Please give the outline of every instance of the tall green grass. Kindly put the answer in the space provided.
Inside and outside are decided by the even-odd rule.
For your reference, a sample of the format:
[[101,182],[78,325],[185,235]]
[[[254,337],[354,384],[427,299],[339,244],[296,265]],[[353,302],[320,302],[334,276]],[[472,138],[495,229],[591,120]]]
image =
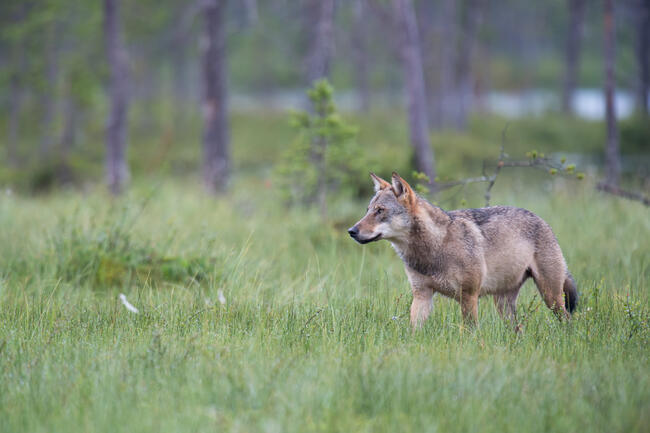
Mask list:
[[[401,262],[385,241],[360,247],[343,230],[363,214],[366,203],[339,200],[325,224],[312,209],[286,209],[275,197],[273,186],[259,177],[236,177],[231,194],[216,200],[202,195],[194,182],[138,183],[126,198],[111,200],[100,191],[87,194],[70,191],[34,198],[6,194],[0,201],[0,431],[107,431],[297,431],[434,431],[531,432],[564,431],[643,432],[650,426],[649,320],[648,287],[650,280],[650,217],[641,205],[595,194],[589,185],[545,183],[543,189],[522,181],[497,185],[493,202],[530,208],[552,225],[582,294],[572,322],[560,324],[544,306],[532,283],[523,287],[518,312],[524,331],[518,335],[498,317],[489,297],[481,299],[478,329],[464,328],[456,302],[436,297],[433,314],[422,330],[414,334],[408,326],[409,289]],[[117,298],[123,292],[141,313],[130,313]],[[470,205],[480,205],[480,197],[470,199]],[[172,265],[173,273],[160,270]]]

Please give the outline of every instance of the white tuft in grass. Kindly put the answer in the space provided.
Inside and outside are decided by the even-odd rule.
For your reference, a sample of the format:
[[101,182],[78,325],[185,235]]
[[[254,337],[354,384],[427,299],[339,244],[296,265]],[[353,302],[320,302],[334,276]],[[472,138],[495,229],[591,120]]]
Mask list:
[[226,299],[222,290],[218,290],[217,297],[218,295],[218,301],[223,305],[227,304],[226,303]]
[[124,294],[120,294],[119,297],[124,306],[130,311],[137,314],[138,312],[139,314],[139,310],[129,302]]

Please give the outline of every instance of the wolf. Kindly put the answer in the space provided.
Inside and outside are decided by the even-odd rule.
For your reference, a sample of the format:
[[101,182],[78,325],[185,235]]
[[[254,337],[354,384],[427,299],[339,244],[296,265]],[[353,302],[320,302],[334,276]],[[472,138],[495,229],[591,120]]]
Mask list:
[[433,205],[415,193],[409,184],[394,171],[390,183],[374,174],[370,174],[374,184],[375,194],[368,206],[366,215],[348,230],[349,235],[360,244],[383,240],[389,241],[403,262],[412,291],[413,299],[410,309],[410,322],[414,329],[419,328],[431,313],[433,294],[438,293],[459,301],[464,321],[469,324],[477,324],[479,296],[492,295],[499,314],[516,325],[516,301],[521,287],[528,278],[533,279],[545,303],[561,320],[569,319],[577,304],[578,294],[575,282],[567,266],[558,242],[549,225],[537,215],[525,209],[503,206],[447,211]]

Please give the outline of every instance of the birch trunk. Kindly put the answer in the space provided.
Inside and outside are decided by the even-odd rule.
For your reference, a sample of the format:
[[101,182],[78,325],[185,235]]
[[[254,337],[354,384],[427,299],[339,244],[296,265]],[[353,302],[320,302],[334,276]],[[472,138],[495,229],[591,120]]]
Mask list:
[[429,137],[428,116],[428,111],[419,38],[415,14],[411,0],[393,0],[393,5],[398,24],[398,29],[401,34],[400,43],[400,52],[402,59],[407,100],[411,144],[414,150],[416,169],[429,177],[432,183],[435,177],[434,156]]
[[353,34],[353,51],[354,55],[353,59],[355,70],[355,74],[359,99],[359,107],[362,112],[368,112],[370,108],[369,73],[368,46],[368,27],[367,23],[368,17],[366,0],[356,0],[354,6],[354,20],[355,22]]
[[104,28],[107,57],[110,71],[109,88],[110,107],[106,130],[106,171],[108,187],[112,194],[117,195],[121,193],[129,177],[125,156],[127,143],[128,91],[127,53],[123,43],[121,32],[121,24],[119,12],[119,0],[104,0]]
[[605,0],[604,15],[604,50],[605,72],[605,86],[604,91],[605,95],[606,109],[607,138],[605,155],[606,169],[606,183],[613,186],[618,186],[620,175],[620,162],[618,132],[617,123],[615,101],[615,40],[614,9],[613,0]]
[[650,0],[637,0],[637,42],[636,47],[638,67],[638,71],[637,96],[636,100],[637,110],[645,116],[648,116],[648,93],[650,85],[650,66],[649,62],[650,40]]
[[584,19],[584,0],[567,0],[567,4],[569,12],[569,26],[567,30],[566,49],[566,67],[563,92],[562,97],[562,110],[567,113],[573,113],[572,99],[577,85],[580,59],[581,47],[582,30]]
[[334,0],[319,0],[318,5],[318,16],[316,26],[316,34],[311,52],[310,61],[308,67],[308,78],[310,87],[317,79],[325,78],[329,76],[333,49],[333,29],[334,7]]
[[204,7],[204,31],[202,43],[203,101],[202,111],[203,115],[203,178],[205,186],[209,192],[214,193],[224,191],[227,187],[230,165],[229,142],[229,129],[227,93],[226,43],[225,22],[226,0],[208,0]]

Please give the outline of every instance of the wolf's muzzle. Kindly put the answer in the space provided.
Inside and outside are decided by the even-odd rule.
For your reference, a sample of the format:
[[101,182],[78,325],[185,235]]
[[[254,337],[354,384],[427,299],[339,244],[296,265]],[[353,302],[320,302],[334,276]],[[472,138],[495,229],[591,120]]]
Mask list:
[[352,238],[356,241],[361,244],[364,244],[378,240],[381,238],[381,233],[371,238],[367,239],[363,239],[359,237],[359,229],[355,226],[351,227],[353,228],[348,229],[348,232]]

